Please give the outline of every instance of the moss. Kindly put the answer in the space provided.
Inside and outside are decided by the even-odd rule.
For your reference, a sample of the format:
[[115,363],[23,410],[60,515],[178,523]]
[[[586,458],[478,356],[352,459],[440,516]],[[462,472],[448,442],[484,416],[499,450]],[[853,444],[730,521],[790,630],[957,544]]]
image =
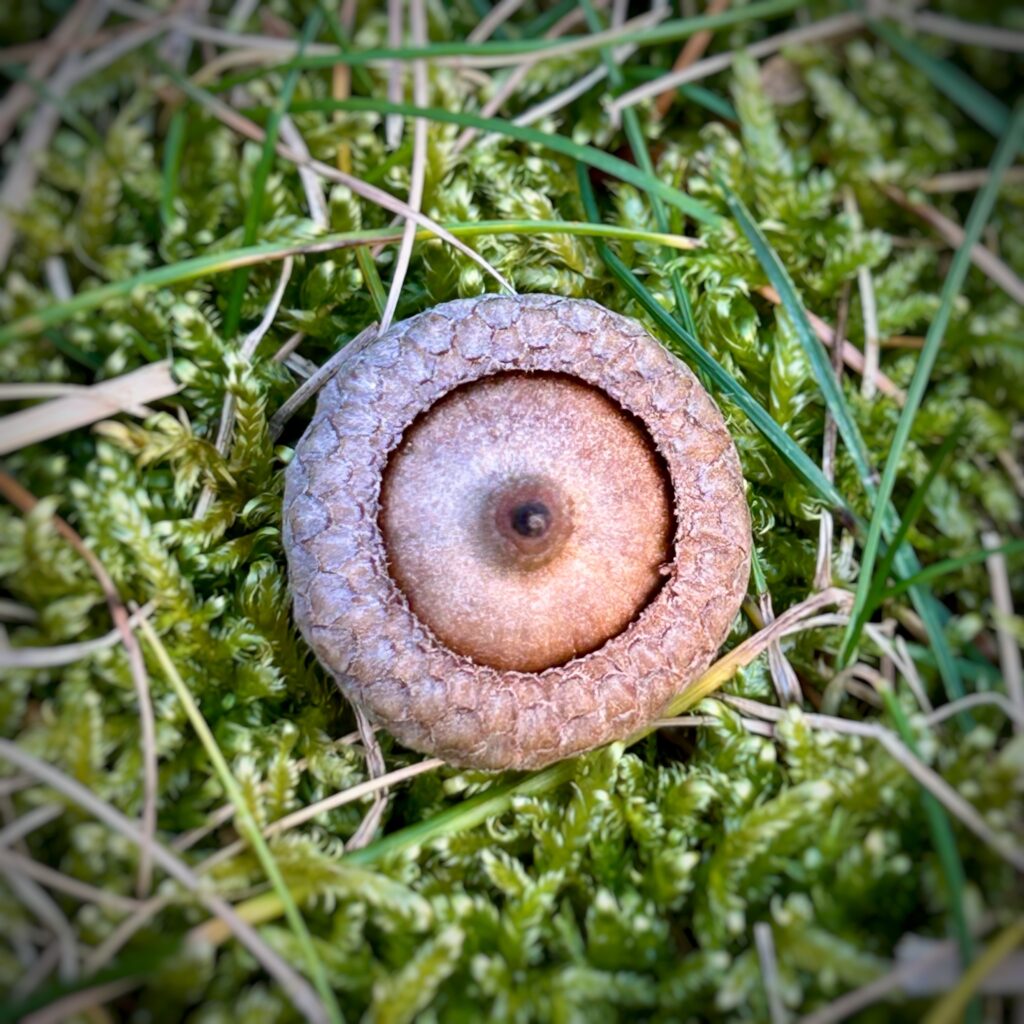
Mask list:
[[[879,974],[904,934],[947,935],[950,899],[915,783],[874,741],[813,730],[791,711],[772,740],[750,733],[726,704],[707,702],[710,726],[592,753],[565,770],[566,783],[520,796],[483,824],[379,855],[342,855],[369,804],[346,804],[270,842],[347,1017],[383,1020],[765,1020],[767,1003],[751,927],[772,923],[784,1002],[802,1013]],[[146,418],[124,417],[12,453],[6,469],[44,502],[28,516],[0,507],[2,596],[31,617],[5,625],[13,647],[59,645],[108,632],[111,618],[96,580],[51,524],[54,510],[71,522],[105,566],[125,601],[158,601],[152,619],[260,821],[268,822],[366,779],[352,714],[300,641],[291,617],[280,540],[282,474],[309,407],[274,441],[267,421],[296,387],[296,369],[271,358],[295,330],[304,332],[300,357],[320,365],[378,315],[353,248],[297,256],[277,320],[247,362],[237,352],[279,283],[280,262],[254,264],[245,282],[238,333],[223,332],[234,276],[215,272],[174,285],[137,287],[0,347],[3,379],[91,384],[169,355],[185,388]],[[935,311],[949,256],[925,226],[883,196],[879,182],[895,184],[963,223],[971,195],[916,192],[932,174],[986,165],[995,142],[922,74],[870,34],[788,54],[802,87],[794,103],[773,102],[750,58],[702,83],[736,107],[737,125],[680,96],[666,121],[639,118],[659,175],[720,216],[697,226],[669,208],[669,230],[697,236],[705,245],[682,253],[635,240],[612,245],[662,304],[677,313],[672,274],[678,271],[702,343],[816,462],[826,423],[821,392],[787,315],[758,292],[768,280],[727,205],[719,178],[747,204],[790,273],[806,306],[833,324],[844,287],[871,269],[883,338],[923,335]],[[175,160],[167,122],[179,103],[146,47],[81,83],[64,104],[96,124],[102,146],[63,120],[45,155],[32,199],[11,214],[19,232],[0,290],[5,322],[52,306],[45,261],[62,259],[76,293],[240,245],[261,151],[188,101]],[[961,415],[967,423],[909,538],[924,564],[977,551],[982,529],[1018,535],[1021,498],[1003,464],[1019,453],[1024,374],[1022,310],[980,271],[971,270],[902,461],[894,502],[901,511]],[[124,650],[117,645],[60,669],[4,671],[0,729],[133,817],[143,809],[139,711]],[[290,1020],[298,1014],[240,946],[166,948],[208,916],[195,899],[167,885],[168,904],[129,942],[117,967],[141,983],[111,1009],[115,1019]],[[572,161],[540,146],[488,135],[457,152],[458,126],[430,123],[424,210],[440,222],[585,219]],[[810,591],[821,502],[728,400],[722,401],[749,483],[759,557],[777,614]],[[1003,832],[1022,821],[1020,745],[995,709],[978,709],[973,732],[913,720],[922,756]],[[642,316],[589,237],[510,230],[471,242],[517,289],[581,296]],[[226,796],[149,649],[159,763],[158,833],[166,842],[209,821]],[[27,838],[33,858],[111,892],[131,896],[138,852],[72,806]],[[293,117],[314,157],[334,166],[343,147],[355,174],[404,196],[411,149],[386,150],[379,116],[306,111]],[[969,688],[1000,688],[988,575],[977,563],[934,581]],[[418,241],[397,315],[495,287],[478,266],[443,242]],[[422,823],[506,781],[443,768],[392,790],[381,826],[386,835]],[[1022,897],[1012,868],[957,823],[967,916],[1019,914]],[[319,236],[294,165],[277,158],[264,184],[257,241],[299,245]],[[12,990],[43,943],[35,916],[6,882],[0,884],[0,990]],[[624,156],[629,150],[603,109],[601,86],[539,125]],[[784,642],[784,651],[816,700],[832,678],[842,630],[827,627]],[[857,376],[845,375],[842,388],[876,467],[884,462],[899,409],[888,398],[862,399]],[[538,65],[502,110],[509,119],[599,64],[594,52]],[[989,229],[1005,262],[1024,275],[1024,188],[1004,186]],[[643,190],[594,175],[605,220],[634,229],[658,230]],[[431,105],[477,111],[493,87],[450,67],[430,68]],[[928,49],[964,67],[998,97],[1013,94],[1005,59],[922,38]],[[338,185],[326,190],[330,231],[386,228],[391,216]],[[255,857],[243,852],[213,869],[210,884],[233,901],[258,897],[267,883]],[[55,895],[83,949],[103,943],[124,914]],[[463,39],[479,18],[473,6],[429,4],[431,40]],[[39,39],[56,16],[18,4],[0,15],[4,39]],[[256,107],[276,102],[288,71],[278,68],[253,76],[239,102]],[[840,445],[836,486],[857,512],[871,512],[859,473]],[[733,678],[728,691],[774,702],[767,666],[759,661]],[[354,46],[386,45],[386,20],[374,4],[361,4]],[[194,867],[236,838],[225,817],[183,855]],[[781,18],[719,31],[712,47],[739,45],[787,26]],[[901,388],[909,383],[916,352],[884,347],[881,368]],[[275,919],[260,931],[300,971],[305,964],[293,934]],[[680,43],[642,47],[625,69],[668,67]],[[7,818],[49,801],[47,790],[27,787],[0,801]],[[330,98],[330,71],[304,70],[295,99]],[[834,578],[845,585],[856,578],[856,544],[836,542]],[[226,452],[214,446],[225,394],[235,400],[236,426]],[[941,700],[934,660],[920,644],[913,652],[926,691]],[[267,7],[299,32],[307,5],[279,0]],[[527,2],[506,28],[513,40],[543,11]],[[847,336],[859,347],[865,334],[855,283]],[[884,1020],[919,1019],[921,1003],[889,1004]],[[381,736],[389,770],[416,759]],[[905,596],[886,607],[917,640]],[[397,249],[384,246],[375,264],[387,284]],[[875,719],[873,708],[847,697],[842,715]],[[1010,557],[1011,583],[1022,606],[1021,560]],[[375,97],[386,94],[384,71],[367,69]],[[876,667],[883,653],[866,639],[859,657]],[[754,629],[738,621],[732,645]],[[991,4],[990,21],[1015,16]]]

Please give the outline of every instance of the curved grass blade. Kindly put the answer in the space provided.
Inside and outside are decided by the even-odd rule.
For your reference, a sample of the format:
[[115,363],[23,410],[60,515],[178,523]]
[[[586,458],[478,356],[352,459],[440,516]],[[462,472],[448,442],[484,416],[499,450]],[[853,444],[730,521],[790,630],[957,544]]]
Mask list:
[[[820,469],[784,431],[754,397],[711,356],[703,346],[664,309],[622,261],[602,241],[597,242],[598,251],[612,273],[666,334],[670,336],[709,379],[716,388],[731,399],[748,417],[794,473],[801,479],[827,504],[849,514],[845,500]],[[577,178],[586,215],[593,221],[599,221],[599,211],[586,171],[578,163]]]
[[295,102],[291,106],[292,112],[325,111],[344,111],[360,113],[395,114],[454,124],[475,129],[482,133],[499,134],[530,144],[542,146],[629,183],[642,190],[658,197],[694,219],[709,224],[717,223],[720,219],[717,214],[682,191],[666,184],[633,164],[589,145],[582,145],[565,136],[543,132],[530,126],[516,125],[503,119],[481,117],[474,114],[431,107],[420,108],[407,103],[393,103],[372,98],[358,97],[345,100],[314,99]]
[[[657,26],[625,31],[607,31],[569,41],[532,38],[506,41],[494,40],[477,43],[462,41],[438,42],[426,47],[381,48],[350,52],[344,55],[345,62],[354,66],[398,60],[422,59],[428,61],[443,57],[531,57],[542,59],[546,51],[554,50],[558,56],[597,50],[603,46],[631,43],[641,46],[650,46],[679,41],[701,31],[718,29],[755,20],[773,18],[790,12],[800,6],[800,0],[760,0],[745,6],[732,8],[721,13],[667,21]],[[342,55],[320,54],[301,58],[297,66],[304,68],[333,67]]]
[[[398,241],[401,233],[389,227],[323,235],[310,242],[285,245],[269,242],[191,258],[143,272],[132,277],[82,292],[63,302],[53,303],[38,311],[15,320],[0,329],[0,345],[18,338],[42,332],[48,327],[67,321],[76,315],[102,306],[105,302],[130,295],[137,288],[171,286],[227,272],[241,266],[250,266],[295,255],[318,253],[382,242]],[[680,235],[667,235],[620,226],[553,220],[549,221],[497,220],[467,223],[451,222],[442,226],[457,237],[510,234],[517,235],[565,233],[571,235],[606,237],[664,245],[676,249],[692,248],[692,240]],[[425,229],[416,233],[417,242],[437,237]],[[90,358],[86,353],[71,356],[82,361]]]
[[853,417],[824,348],[813,332],[802,302],[788,273],[743,202],[721,178],[716,176],[717,184],[724,194],[728,207],[753,248],[756,257],[780,297],[802,347],[811,365],[827,406],[854,461],[866,490],[870,491],[875,475],[866,446]]

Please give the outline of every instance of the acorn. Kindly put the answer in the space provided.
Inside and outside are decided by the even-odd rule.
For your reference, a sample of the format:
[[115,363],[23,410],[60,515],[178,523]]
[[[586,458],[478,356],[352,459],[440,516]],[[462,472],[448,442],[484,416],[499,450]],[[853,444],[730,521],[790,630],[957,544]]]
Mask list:
[[751,547],[750,520],[738,456],[719,410],[690,370],[635,322],[589,301],[542,295],[489,295],[440,305],[392,327],[353,356],[321,391],[314,416],[285,475],[284,538],[296,619],[307,642],[346,696],[405,745],[464,767],[530,770],[631,735],[652,721],[708,665],[726,636],[746,591]]

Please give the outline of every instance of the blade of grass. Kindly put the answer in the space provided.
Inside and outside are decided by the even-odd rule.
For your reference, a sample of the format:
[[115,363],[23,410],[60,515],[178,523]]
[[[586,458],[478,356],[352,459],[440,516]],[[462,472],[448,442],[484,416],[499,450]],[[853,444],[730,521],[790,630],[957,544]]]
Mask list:
[[875,475],[866,446],[856,425],[825,350],[814,334],[802,302],[788,273],[744,203],[719,176],[716,182],[723,191],[728,207],[753,248],[755,255],[781,299],[785,310],[796,332],[799,341],[810,363],[831,415],[867,489]]
[[[401,232],[391,227],[323,235],[310,243],[284,244],[268,242],[194,257],[143,272],[132,277],[78,293],[70,299],[54,303],[0,327],[0,345],[17,338],[39,333],[76,315],[99,307],[109,300],[126,297],[139,287],[164,287],[184,283],[230,271],[240,266],[253,265],[297,255],[399,240]],[[666,235],[620,226],[567,221],[497,220],[499,221],[453,222],[443,226],[454,236],[468,238],[484,235],[519,234],[559,234],[614,238],[665,245],[670,248],[686,250],[696,245],[693,240],[681,235]],[[437,237],[424,228],[416,234],[417,242]],[[84,360],[87,354],[72,357]]]
[[929,490],[959,441],[966,426],[966,420],[961,417],[935,454],[925,476],[915,490],[905,509],[898,528],[888,543],[885,555],[878,565],[870,591],[867,603],[869,617],[878,606],[887,581],[892,571],[893,562],[897,552],[916,522],[923,509]]
[[912,576],[897,582],[882,592],[882,599],[890,599],[903,593],[912,587],[925,585],[943,576],[984,561],[993,554],[1008,556],[1016,555],[1024,551],[1024,540],[1012,540],[993,548],[982,548],[964,555],[954,557],[931,564]]
[[420,108],[413,105],[360,97],[346,100],[319,99],[298,101],[291,105],[291,112],[324,111],[341,111],[384,114],[395,113],[412,118],[416,117],[468,127],[486,133],[503,135],[529,144],[542,146],[629,183],[679,209],[696,220],[710,224],[718,223],[718,215],[682,191],[666,184],[630,163],[589,145],[582,145],[565,136],[543,132],[529,126],[517,125],[500,118],[485,118],[469,113],[432,107]]
[[164,150],[160,207],[162,221],[165,227],[171,222],[174,216],[174,203],[177,193],[186,124],[185,112],[179,108],[171,117],[164,143]]
[[907,394],[907,398],[895,430],[881,478],[862,556],[854,609],[839,655],[840,666],[851,663],[866,617],[866,608],[885,518],[893,491],[900,461],[921,403],[947,327],[952,315],[953,302],[963,286],[970,264],[971,249],[978,240],[992,212],[1003,175],[1014,159],[1024,139],[1024,103],[1020,103],[999,145],[992,160],[990,177],[973,202],[965,227],[965,241],[956,252],[943,285],[939,307],[929,327]]
[[[853,460],[866,493],[876,504],[881,526],[890,534],[897,526],[895,509],[889,503],[889,495],[877,498],[877,477],[865,444],[824,350],[815,337],[808,315],[785,268],[742,201],[719,179],[730,209],[754,249],[755,254],[779,296],[809,360],[830,412]],[[943,630],[942,611],[932,594],[915,586],[910,595],[935,647],[944,685],[951,700],[964,696],[963,685]],[[896,547],[893,564],[900,576],[911,575],[920,569],[920,563],[909,544]],[[962,720],[969,724],[969,715]]]
[[905,60],[923,73],[936,88],[950,99],[969,117],[996,138],[1007,133],[1011,119],[1009,109],[961,70],[948,62],[929,53],[889,23],[869,19],[867,23],[873,32],[882,39]]
[[[645,311],[709,379],[716,389],[726,395],[740,408],[763,435],[794,474],[804,481],[821,500],[838,510],[847,510],[845,501],[840,493],[821,471],[819,466],[804,453],[748,391],[717,362],[705,348],[662,307],[648,290],[608,246],[599,240],[596,247],[612,273]],[[593,221],[598,223],[600,216],[595,197],[586,170],[577,163],[577,178],[585,213]]]
[[[279,96],[267,120],[266,134],[260,159],[254,172],[249,200],[246,206],[243,228],[243,245],[252,245],[256,240],[262,213],[265,188],[276,156],[276,146],[281,120],[287,111],[300,74],[297,62],[293,62],[287,73]],[[241,317],[241,307],[249,275],[248,268],[244,267],[236,271],[232,281],[223,324],[223,333],[230,338],[238,329]],[[299,55],[316,34],[321,22],[320,11],[314,11],[307,20],[300,37]]]
[[228,797],[236,808],[236,821],[239,832],[247,839],[273,888],[306,961],[310,976],[331,1020],[340,1024],[343,1016],[327,977],[326,970],[302,916],[260,829],[259,825],[214,736],[195,701],[160,639],[145,619],[140,622],[140,629],[156,658],[166,679],[181,702]]

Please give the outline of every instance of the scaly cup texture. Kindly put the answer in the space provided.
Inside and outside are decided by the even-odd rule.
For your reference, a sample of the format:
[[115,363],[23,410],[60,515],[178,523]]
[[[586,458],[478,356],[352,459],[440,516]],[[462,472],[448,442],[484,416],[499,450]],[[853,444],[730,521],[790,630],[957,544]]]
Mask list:
[[353,357],[321,392],[315,414],[286,473],[284,535],[297,621],[306,639],[347,696],[406,745],[461,765],[492,769],[535,768],[630,735],[654,719],[708,664],[727,634],[746,589],[751,545],[750,523],[738,457],[719,411],[691,372],[636,323],[590,302],[543,295],[487,296],[447,303],[396,325]]

